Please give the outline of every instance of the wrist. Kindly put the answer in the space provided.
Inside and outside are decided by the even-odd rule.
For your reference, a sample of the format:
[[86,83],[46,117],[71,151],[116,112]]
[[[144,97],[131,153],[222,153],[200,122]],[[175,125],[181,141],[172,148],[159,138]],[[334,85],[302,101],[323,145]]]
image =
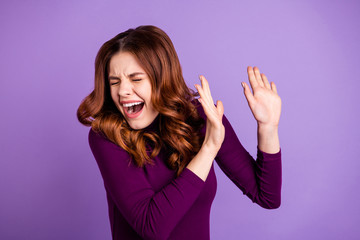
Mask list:
[[203,144],[200,150],[200,152],[201,152],[207,155],[212,158],[216,158],[215,157],[220,149],[221,148],[210,144]]
[[265,133],[271,133],[278,132],[278,125],[266,124],[262,124],[258,123],[258,132]]
[[278,127],[277,126],[265,125],[260,125],[259,123],[258,128],[258,148],[262,151],[266,153],[276,153],[279,151],[280,147],[278,132]]

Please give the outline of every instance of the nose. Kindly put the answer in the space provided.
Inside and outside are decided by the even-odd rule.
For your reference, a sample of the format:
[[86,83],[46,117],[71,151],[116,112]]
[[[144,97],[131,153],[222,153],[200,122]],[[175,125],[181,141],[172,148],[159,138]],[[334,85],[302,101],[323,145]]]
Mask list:
[[124,80],[120,82],[119,91],[118,89],[118,94],[121,96],[127,96],[132,94],[133,92],[133,87],[130,81],[128,80]]

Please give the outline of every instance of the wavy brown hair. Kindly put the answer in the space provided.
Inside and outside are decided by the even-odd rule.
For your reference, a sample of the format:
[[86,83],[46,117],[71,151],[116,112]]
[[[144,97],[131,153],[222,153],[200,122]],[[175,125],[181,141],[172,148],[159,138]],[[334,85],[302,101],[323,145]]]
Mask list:
[[[83,99],[77,111],[77,118],[84,126],[91,126],[94,131],[103,133],[111,141],[127,151],[137,166],[142,167],[147,163],[152,164],[152,158],[159,154],[161,148],[166,148],[169,153],[167,164],[171,169],[176,170],[178,176],[200,149],[204,138],[200,133],[200,129],[204,125],[204,121],[199,115],[196,108],[194,97],[199,94],[188,88],[184,80],[178,57],[172,42],[166,33],[157,27],[148,25],[130,29],[117,35],[103,44],[97,54],[95,62],[95,86],[93,91]],[[159,133],[153,131],[135,130],[131,128],[121,113],[116,107],[111,97],[108,77],[110,60],[117,52],[129,52],[134,56],[149,77],[152,88],[151,100],[155,110],[159,112]],[[152,146],[152,152],[148,153],[146,145]]]

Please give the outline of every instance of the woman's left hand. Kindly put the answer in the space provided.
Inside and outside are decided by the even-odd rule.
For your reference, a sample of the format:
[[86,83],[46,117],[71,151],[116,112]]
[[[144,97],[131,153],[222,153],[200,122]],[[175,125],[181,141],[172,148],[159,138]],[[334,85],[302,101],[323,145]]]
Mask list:
[[255,67],[253,68],[249,66],[247,69],[250,84],[253,91],[253,95],[249,87],[245,82],[242,82],[244,89],[244,93],[251,111],[259,125],[275,127],[278,127],[280,118],[281,110],[281,99],[277,93],[277,90],[274,82],[271,82],[271,85],[264,74],[260,74],[259,68]]

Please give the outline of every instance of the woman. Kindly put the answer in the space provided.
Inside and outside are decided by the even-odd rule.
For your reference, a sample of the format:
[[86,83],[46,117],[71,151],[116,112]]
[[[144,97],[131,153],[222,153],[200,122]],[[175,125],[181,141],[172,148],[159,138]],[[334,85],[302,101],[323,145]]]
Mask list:
[[95,63],[95,89],[82,102],[77,112],[78,119],[83,124],[91,127],[89,134],[89,143],[102,175],[106,191],[113,239],[209,239],[209,218],[211,205],[215,195],[217,186],[213,163],[214,158],[227,176],[254,202],[265,208],[278,208],[280,204],[281,184],[281,154],[277,130],[280,116],[281,101],[277,93],[275,84],[270,85],[265,75],[260,75],[258,68],[248,67],[249,79],[254,95],[247,84],[243,83],[244,93],[253,114],[258,123],[258,142],[256,162],[242,146],[224,113],[223,105],[221,101],[214,105],[207,80],[201,75],[201,86],[196,84],[197,94],[185,85],[177,54],[169,37],[159,28],[152,26],[141,26],[121,33],[105,43],[98,52]]

